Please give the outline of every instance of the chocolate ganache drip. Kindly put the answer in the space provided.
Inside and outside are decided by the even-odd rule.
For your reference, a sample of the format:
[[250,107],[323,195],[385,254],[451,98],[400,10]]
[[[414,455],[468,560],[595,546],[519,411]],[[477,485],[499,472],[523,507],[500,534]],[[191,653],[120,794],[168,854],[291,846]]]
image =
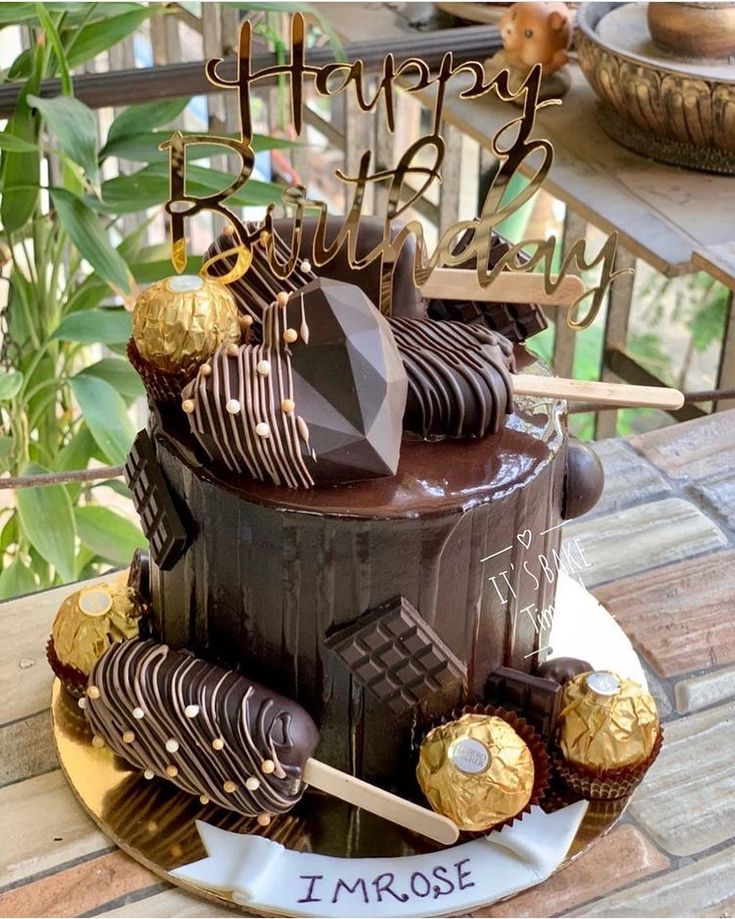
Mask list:
[[96,736],[124,759],[144,771],[145,777],[162,776],[186,791],[243,815],[265,817],[289,811],[304,793],[303,770],[319,739],[318,731],[309,715],[297,704],[237,674],[196,658],[192,654],[148,641],[132,640],[114,645],[95,665],[88,683],[85,711]]
[[513,412],[513,392],[510,374],[515,368],[512,345],[508,340],[484,327],[449,321],[420,320],[404,318],[391,318],[390,324],[407,373],[409,384],[403,429],[427,439],[481,437],[498,432],[505,424],[506,415]]

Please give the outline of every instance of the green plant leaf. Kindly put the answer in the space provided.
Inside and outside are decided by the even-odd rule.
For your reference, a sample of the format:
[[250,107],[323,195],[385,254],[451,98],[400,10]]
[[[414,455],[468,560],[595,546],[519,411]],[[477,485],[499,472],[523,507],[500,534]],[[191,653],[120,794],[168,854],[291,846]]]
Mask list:
[[113,247],[99,218],[84,200],[64,189],[52,188],[51,192],[54,204],[60,219],[70,238],[81,254],[106,282],[124,293],[128,293],[131,288],[131,277],[126,263]]
[[65,314],[70,314],[74,312],[88,310],[98,306],[106,297],[111,296],[113,292],[109,285],[95,275],[89,275],[82,283],[78,285],[66,302],[64,309]]
[[89,375],[81,374],[71,378],[70,386],[84,416],[85,421],[97,444],[110,462],[114,464],[123,464],[136,432],[128,417],[125,403],[121,395],[105,380]]
[[140,529],[129,520],[109,508],[96,505],[89,505],[75,508],[76,525],[82,543],[96,554],[115,564],[125,565],[129,563],[136,549],[146,545],[146,540]]
[[18,371],[8,371],[10,372],[0,373],[0,401],[9,400],[15,397],[19,391],[24,381],[24,377],[22,373]]
[[122,309],[89,309],[72,313],[65,317],[54,332],[52,338],[60,340],[87,343],[95,343],[110,344],[127,342],[132,333],[132,318],[130,313]]
[[55,471],[66,471],[82,469],[86,469],[93,452],[95,445],[94,439],[86,425],[82,424],[69,441],[56,456],[54,466]]
[[[0,3],[0,28],[9,25],[19,25],[37,21],[37,12],[35,3]],[[77,24],[84,19],[89,12],[90,2],[48,2],[43,5],[49,13],[57,12],[64,13],[67,17],[65,22],[71,25]],[[137,3],[126,3],[96,3],[97,8],[93,11],[92,20],[98,20],[139,8]]]
[[0,135],[0,150],[5,150],[18,153],[36,153],[38,150],[38,145],[26,140],[3,131]]
[[145,395],[145,390],[140,378],[128,361],[118,358],[104,358],[84,369],[81,374],[94,376],[106,381],[128,401]]
[[12,454],[15,442],[13,437],[5,435],[0,435],[0,463],[2,463]]
[[[119,136],[109,140],[102,152],[101,157],[115,156],[121,159],[135,162],[156,163],[167,163],[169,159],[168,151],[159,149],[160,144],[170,139],[171,132],[166,130],[135,133]],[[252,142],[253,149],[256,153],[278,149],[292,149],[301,145],[289,140],[261,135],[254,135]],[[211,144],[196,144],[187,148],[187,162],[218,156],[226,152],[223,147]],[[233,133],[226,136],[235,137],[239,136]]]
[[34,93],[40,83],[39,75],[35,70],[35,64],[40,59],[36,50],[32,72],[15,104],[15,111],[6,126],[4,134],[18,138],[35,147],[34,151],[18,152],[7,150],[3,155],[2,194],[0,204],[0,217],[6,234],[14,233],[24,226],[31,217],[38,202],[40,187],[40,170],[41,152],[38,143],[36,120],[27,102],[28,95]]
[[69,68],[75,68],[116,44],[135,32],[138,27],[147,19],[159,12],[160,8],[152,4],[150,7],[139,7],[128,12],[88,24],[81,29],[67,55]]
[[95,191],[99,192],[99,179],[96,118],[91,109],[79,100],[69,96],[60,96],[53,98],[43,98],[31,95],[28,99],[30,105],[40,111],[51,133],[58,142],[60,148],[72,161],[81,167],[90,185]]
[[56,57],[59,69],[63,95],[69,97],[73,96],[73,87],[65,51],[55,25],[47,8],[40,2],[35,4],[39,21],[44,31],[46,40],[50,45]]
[[[72,581],[75,576],[75,541],[76,531],[70,499],[64,486],[53,485],[17,489],[16,499],[21,529],[39,554],[49,563],[54,566],[65,581]],[[41,467],[31,465],[24,471],[29,474],[48,471]]]
[[[102,201],[91,199],[87,202],[92,208],[117,215],[131,213],[164,204],[168,200],[170,188],[167,163],[156,163],[129,175],[117,176],[103,183],[101,193]],[[265,206],[279,200],[284,189],[278,184],[249,179],[241,189],[228,199],[228,204],[234,206]],[[225,189],[233,180],[234,176],[217,170],[191,165],[187,167],[187,190],[189,194],[203,196]]]
[[[136,281],[142,284],[149,284],[154,282],[171,276],[173,271],[171,259],[164,259],[156,261],[143,263],[131,266]],[[203,262],[203,256],[189,255],[187,261],[186,269],[188,273],[195,274],[199,271]]]
[[[169,124],[184,110],[191,99],[187,96],[178,98],[157,101],[129,106],[120,113],[113,122],[108,132],[107,143],[102,152],[102,156],[111,155],[107,151],[112,143],[118,141],[122,138],[143,133],[152,133],[153,129]],[[161,140],[166,140],[170,134],[166,132],[161,132]]]
[[0,574],[0,599],[8,599],[32,593],[39,588],[34,573],[16,557]]

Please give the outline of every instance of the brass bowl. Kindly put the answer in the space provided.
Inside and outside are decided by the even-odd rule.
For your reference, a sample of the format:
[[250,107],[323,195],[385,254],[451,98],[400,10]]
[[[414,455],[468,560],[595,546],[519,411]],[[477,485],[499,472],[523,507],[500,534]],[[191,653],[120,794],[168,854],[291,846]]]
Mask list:
[[646,5],[641,3],[587,3],[582,4],[578,13],[577,53],[580,67],[591,86],[603,103],[599,113],[602,127],[614,139],[637,152],[668,163],[713,172],[735,174],[735,78],[731,75],[734,68],[716,60],[679,58],[658,48],[649,34],[646,18]]
[[735,53],[735,2],[648,2],[647,19],[652,38],[660,48],[689,56],[724,58]]

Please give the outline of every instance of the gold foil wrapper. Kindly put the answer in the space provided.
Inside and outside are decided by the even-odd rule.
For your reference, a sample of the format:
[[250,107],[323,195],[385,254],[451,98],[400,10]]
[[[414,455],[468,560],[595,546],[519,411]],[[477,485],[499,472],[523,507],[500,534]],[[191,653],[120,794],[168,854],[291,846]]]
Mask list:
[[418,781],[432,808],[455,821],[461,830],[478,832],[484,831],[515,816],[527,806],[533,792],[535,765],[529,747],[513,728],[500,717],[469,713],[454,721],[440,725],[431,730],[421,745],[417,770]]
[[210,358],[221,345],[240,342],[240,329],[235,301],[226,286],[214,280],[185,275],[166,279],[152,285],[138,298],[133,313],[133,338],[141,356],[166,373],[186,372],[195,368]]
[[137,637],[139,633],[140,613],[134,601],[135,593],[130,587],[116,583],[110,583],[85,588],[70,595],[61,603],[52,627],[53,648],[57,658],[62,664],[73,667],[87,676],[97,661],[112,643]]
[[640,684],[619,675],[603,671],[593,672],[575,676],[564,685],[559,723],[559,742],[563,755],[568,762],[601,772],[639,765],[647,760],[652,752],[660,730],[659,717],[654,699]]

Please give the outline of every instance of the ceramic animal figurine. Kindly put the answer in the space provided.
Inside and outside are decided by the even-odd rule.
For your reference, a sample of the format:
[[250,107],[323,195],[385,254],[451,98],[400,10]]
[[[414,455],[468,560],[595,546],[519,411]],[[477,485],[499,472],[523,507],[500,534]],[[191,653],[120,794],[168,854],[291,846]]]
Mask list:
[[499,21],[500,36],[504,47],[486,64],[489,77],[504,68],[511,72],[511,86],[521,85],[531,67],[538,63],[543,65],[543,78],[540,98],[555,98],[565,94],[570,84],[569,76],[563,69],[569,60],[567,51],[571,42],[572,30],[571,16],[564,2],[518,2],[505,11]]

